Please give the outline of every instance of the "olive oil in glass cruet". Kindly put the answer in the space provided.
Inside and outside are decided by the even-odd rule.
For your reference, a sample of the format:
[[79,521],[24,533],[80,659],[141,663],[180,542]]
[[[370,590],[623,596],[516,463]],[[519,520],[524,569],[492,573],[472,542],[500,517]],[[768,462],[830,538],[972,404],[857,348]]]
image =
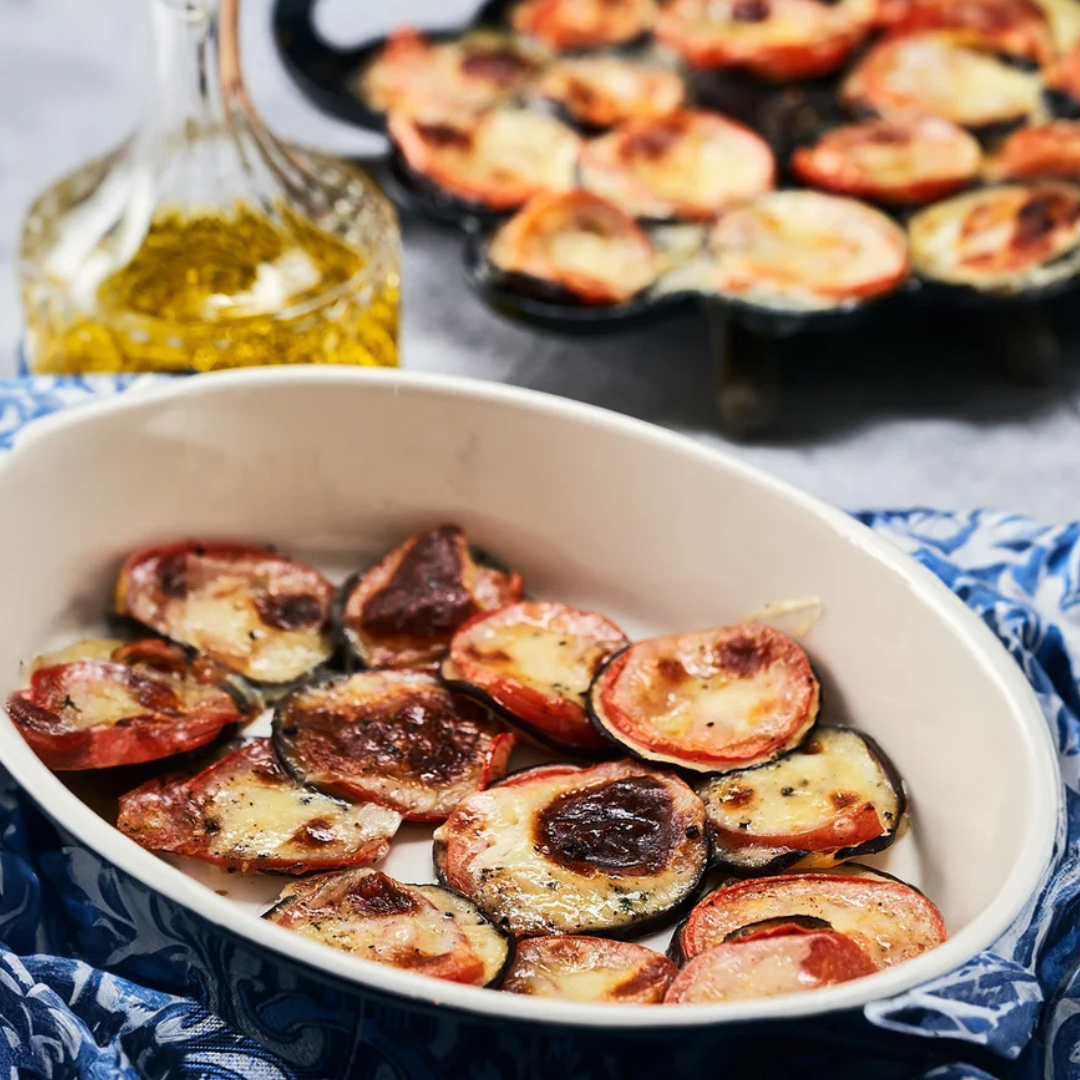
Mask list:
[[19,269],[27,328],[27,359],[33,371],[51,373],[147,371],[182,372],[267,364],[321,363],[395,366],[398,361],[400,234],[393,208],[367,174],[335,158],[285,145],[270,134],[257,115],[242,81],[238,47],[239,0],[149,0],[154,27],[156,85],[149,112],[141,128],[117,150],[84,166],[44,193],[30,208],[23,232]]

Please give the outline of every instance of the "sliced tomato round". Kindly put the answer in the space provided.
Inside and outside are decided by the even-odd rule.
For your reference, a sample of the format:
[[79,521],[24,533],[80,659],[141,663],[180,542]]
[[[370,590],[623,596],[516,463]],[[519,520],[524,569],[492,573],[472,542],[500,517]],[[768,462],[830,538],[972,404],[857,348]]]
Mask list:
[[626,1004],[653,1004],[661,1002],[678,969],[666,956],[638,944],[578,935],[557,935],[526,939],[518,944],[513,962],[506,974],[500,989],[512,993],[580,1002]]
[[[9,696],[6,710],[25,739],[48,766],[57,771],[91,769],[136,764],[184,753],[210,743],[227,727],[248,718],[234,696],[195,663],[189,663],[182,652],[163,642],[117,644],[107,659],[79,659],[34,668],[29,687]],[[162,667],[164,653],[169,652],[169,667]],[[154,655],[155,663],[145,663],[146,654]]]
[[581,157],[581,177],[583,186],[636,218],[709,220],[722,209],[771,189],[775,185],[776,167],[771,147],[753,131],[716,113],[700,110],[684,110],[657,118],[630,121],[585,144]]
[[846,62],[863,38],[869,25],[864,13],[845,3],[824,3],[819,0],[672,0],[663,10],[657,24],[656,37],[696,68],[740,68],[769,81],[785,82],[817,77],[830,73]]
[[339,594],[336,615],[337,632],[349,653],[365,667],[433,670],[447,653],[452,633],[475,613],[499,608],[520,598],[523,584],[518,574],[484,565],[470,547],[464,531],[456,525],[446,525],[414,535],[365,572],[349,580]]
[[511,24],[518,32],[534,38],[555,51],[585,50],[624,44],[640,37],[649,31],[655,20],[657,8],[656,0],[522,0],[511,11]]
[[705,781],[698,790],[705,803],[714,861],[723,868],[741,876],[774,873],[787,868],[818,868],[885,849],[894,841],[903,822],[906,803],[902,780],[879,747],[867,736],[850,728],[818,728],[797,749],[768,765],[728,773]]
[[404,884],[375,869],[359,868],[309,878],[289,885],[265,917],[274,923],[319,942],[368,960],[446,981],[484,987],[498,982],[513,954],[513,941],[496,927],[466,898],[440,886]]
[[616,625],[602,615],[551,602],[526,601],[474,617],[457,631],[442,670],[445,682],[490,704],[505,719],[541,743],[571,750],[593,751],[610,745],[589,724],[585,703],[587,691],[597,670],[610,655],[629,644],[626,637]]
[[[797,917],[811,918],[852,939],[878,968],[892,967],[942,943],[947,938],[944,921],[938,909],[919,891],[895,879],[871,874],[848,876],[841,870],[834,872],[794,874],[748,880],[721,887],[708,895],[697,905],[677,931],[672,943],[672,954],[688,960],[739,935],[740,931]],[[743,934],[744,942],[755,936]]]
[[306,675],[329,659],[333,652],[328,626],[333,587],[320,572],[274,551],[246,545],[203,541],[190,541],[133,552],[122,565],[115,593],[115,610],[170,639],[197,650],[231,670],[259,684],[286,685]]
[[872,120],[831,129],[813,146],[797,148],[791,162],[794,173],[808,184],[842,194],[890,204],[917,204],[942,198],[977,180],[983,159],[979,143],[968,131],[940,117],[923,116],[900,120]]
[[437,119],[416,117],[399,111],[389,113],[388,132],[408,168],[458,201],[496,211],[515,209],[539,193],[571,190],[574,184],[581,139],[571,128],[544,112],[506,106],[478,114],[464,112],[441,115]]
[[120,797],[118,828],[148,850],[173,853],[241,872],[262,871],[296,874],[375,862],[385,856],[402,817],[384,806],[368,803],[354,804],[331,798],[299,783],[282,769],[267,738],[250,741],[195,776],[154,779]]
[[877,969],[865,952],[852,939],[834,931],[820,930],[753,938],[717,945],[694,957],[676,976],[665,998],[668,1004],[700,1004],[765,998],[814,990],[874,974]]
[[917,213],[908,224],[914,267],[924,278],[990,292],[1011,294],[1039,288],[1073,277],[1080,269],[1080,186],[1049,179],[980,189],[931,206]]
[[1043,124],[1020,129],[1009,136],[988,164],[987,173],[989,178],[999,181],[1056,178],[1075,181],[1080,180],[1080,120],[1055,120]]
[[1028,59],[1040,65],[1048,63],[1054,56],[1055,49],[1050,24],[1043,10],[1032,0],[910,0],[904,12],[894,23],[893,29],[900,34],[929,30],[951,30],[957,40],[981,49]]
[[543,766],[516,774],[483,792],[467,797],[435,833],[435,865],[441,881],[470,897],[495,923],[520,936],[575,933],[621,937],[669,921],[690,902],[705,870],[707,858],[703,804],[682,779],[623,760],[589,767]]
[[273,738],[281,760],[300,781],[339,797],[380,802],[414,821],[442,821],[467,794],[481,790],[504,774],[515,739],[481,704],[443,688],[432,676],[416,672],[372,671],[295,690],[278,704],[273,721]]
[[819,702],[819,685],[805,653],[793,639],[767,626],[751,623],[636,642],[615,657],[598,673],[589,692],[589,708],[595,726],[608,738],[643,760],[704,772],[719,772],[763,764],[798,746],[815,723]]

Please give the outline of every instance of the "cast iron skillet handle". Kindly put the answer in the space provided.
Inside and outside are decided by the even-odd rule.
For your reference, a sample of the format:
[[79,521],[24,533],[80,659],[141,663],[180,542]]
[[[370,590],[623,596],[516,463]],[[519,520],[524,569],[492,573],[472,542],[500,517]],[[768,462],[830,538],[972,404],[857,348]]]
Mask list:
[[272,30],[277,48],[290,74],[310,100],[326,113],[375,131],[384,131],[382,117],[368,109],[353,92],[351,84],[357,70],[372,51],[372,42],[356,48],[342,50],[334,47],[319,34],[314,23],[314,15],[318,0],[275,0],[272,16]]
[[773,427],[779,411],[780,342],[771,337],[749,331],[733,318],[723,303],[713,299],[704,299],[703,305],[709,328],[710,348],[713,356],[716,384],[716,402],[721,429],[731,438],[742,441],[749,440]]

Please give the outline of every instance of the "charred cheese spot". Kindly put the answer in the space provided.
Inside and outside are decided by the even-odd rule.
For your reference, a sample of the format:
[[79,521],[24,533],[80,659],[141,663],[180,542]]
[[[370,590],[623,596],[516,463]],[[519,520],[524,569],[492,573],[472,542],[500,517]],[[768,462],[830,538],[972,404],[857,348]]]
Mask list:
[[656,0],[524,0],[514,7],[511,16],[512,25],[518,32],[534,37],[552,50],[591,49],[626,43],[641,36],[652,26],[656,13]]

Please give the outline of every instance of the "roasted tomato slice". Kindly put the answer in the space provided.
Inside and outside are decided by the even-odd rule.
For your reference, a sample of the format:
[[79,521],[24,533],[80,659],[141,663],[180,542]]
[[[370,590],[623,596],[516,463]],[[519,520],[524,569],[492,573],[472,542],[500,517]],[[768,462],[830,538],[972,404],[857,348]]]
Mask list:
[[817,868],[885,849],[895,840],[907,805],[901,780],[881,749],[867,736],[847,728],[819,728],[797,749],[773,763],[708,779],[698,790],[706,805],[714,861],[725,869],[742,876],[777,872],[789,868]]
[[466,798],[435,834],[435,864],[442,882],[468,895],[497,924],[523,937],[567,932],[621,936],[667,921],[691,900],[707,863],[703,804],[681,779],[624,760],[586,768],[570,765],[548,765],[516,773],[488,790]]
[[453,41],[433,41],[414,29],[405,27],[391,34],[383,50],[360,74],[358,89],[362,100],[376,112],[400,111],[410,115],[438,115],[448,111],[479,112],[509,100],[523,90],[541,69],[542,57],[519,40],[503,34],[477,32]]
[[896,291],[908,278],[910,267],[905,233],[886,214],[853,199],[804,190],[773,192],[723,214],[710,233],[704,276],[706,284],[721,295],[753,307],[796,312],[845,308]]
[[281,768],[268,739],[252,740],[195,776],[152,780],[120,797],[119,830],[150,850],[174,853],[242,872],[257,870],[295,874],[374,862],[386,855],[402,816],[379,804],[350,804],[325,796],[299,783]]
[[767,626],[751,623],[637,642],[614,657],[596,676],[589,693],[589,708],[594,724],[608,737],[643,760],[705,772],[717,772],[763,764],[798,746],[816,721],[820,690],[805,653],[793,639]]
[[886,39],[872,47],[852,70],[840,90],[843,101],[851,110],[904,119],[914,113],[940,116],[962,126],[978,129],[1017,123],[1034,114],[1041,104],[1040,78],[993,55],[970,48],[946,32],[925,32]]
[[751,938],[713,946],[695,957],[679,972],[667,993],[665,1004],[700,1004],[764,998],[813,990],[873,974],[877,969],[866,953],[850,938],[834,931],[819,930]]
[[496,232],[488,250],[492,264],[508,275],[521,275],[567,294],[572,299],[589,304],[618,304],[627,301],[656,281],[663,264],[660,256],[654,249],[646,233],[633,218],[606,201],[584,190],[565,194],[537,196]]
[[541,192],[569,191],[573,187],[581,139],[569,126],[542,112],[506,107],[479,114],[463,113],[448,115],[435,119],[421,119],[402,112],[389,113],[388,131],[408,168],[452,197],[467,203],[496,211],[514,209]]
[[361,868],[309,878],[289,885],[265,918],[307,937],[371,961],[449,981],[476,986],[488,986],[500,978],[512,955],[513,943],[466,898],[441,886],[404,884],[377,870]]
[[211,742],[226,727],[248,718],[235,697],[220,684],[221,673],[198,661],[190,661],[182,649],[157,641],[127,643],[95,641],[74,647],[34,665],[29,688],[10,695],[6,711],[29,744],[50,768],[64,771],[137,764],[186,752]]
[[646,120],[666,115],[681,108],[686,100],[686,86],[677,71],[616,56],[597,55],[563,59],[551,65],[537,84],[537,91],[540,96],[559,105],[573,121],[590,128],[606,128],[627,120]]
[[831,4],[813,0],[674,0],[665,7],[657,23],[656,36],[696,68],[741,68],[770,81],[787,82],[827,74],[845,63],[867,31],[867,21],[845,3]]
[[683,110],[658,119],[629,121],[609,133],[587,142],[581,156],[582,184],[636,218],[709,220],[721,209],[771,189],[775,182],[775,159],[767,143],[754,132],[715,113],[698,110]]
[[1073,276],[1080,270],[1080,186],[1049,180],[985,188],[939,203],[916,214],[908,224],[914,268],[926,278],[990,292],[1013,293],[1045,286]]
[[288,684],[306,675],[330,658],[333,652],[328,627],[333,585],[316,570],[270,550],[238,544],[191,541],[136,551],[123,564],[116,587],[116,611],[181,644],[192,647],[236,673],[261,684]]
[[339,634],[349,652],[365,666],[375,668],[435,668],[447,652],[452,635],[461,624],[478,612],[496,609],[521,598],[522,582],[518,574],[484,565],[468,543],[463,531],[455,525],[444,525],[429,531],[415,534],[370,569],[347,582],[339,595],[337,618]]
[[1056,120],[1044,124],[1018,130],[1009,136],[988,164],[986,172],[990,179],[1002,181],[1044,178],[1056,178],[1080,181],[1080,121],[1068,120]]
[[879,969],[896,965],[942,943],[946,938],[945,924],[938,909],[919,891],[890,877],[862,873],[848,877],[842,872],[806,873],[754,879],[721,887],[708,895],[697,905],[677,931],[672,943],[672,954],[689,959],[736,936],[750,941],[756,936],[738,933],[759,924],[783,923],[796,917],[811,918],[851,938]]
[[1042,66],[1054,57],[1054,44],[1050,26],[1045,14],[1033,0],[910,0],[903,15],[894,24],[895,32],[906,33],[930,30],[951,30],[957,40],[981,49],[1029,59]]
[[814,146],[798,148],[791,159],[794,173],[806,183],[838,193],[890,204],[917,204],[942,198],[978,179],[983,157],[979,143],[969,132],[947,120],[926,115],[902,120],[873,120],[839,127],[827,132]]
[[511,14],[511,24],[518,32],[534,38],[555,51],[583,50],[623,44],[638,38],[650,30],[656,18],[656,0],[525,0],[515,6]]
[[604,660],[629,643],[620,629],[604,616],[557,603],[528,601],[475,617],[457,631],[442,670],[444,681],[486,701],[511,723],[539,741],[563,749],[592,751],[610,746],[590,725],[584,706],[589,685]]
[[512,993],[580,1002],[627,1004],[653,1004],[661,1002],[678,969],[666,956],[638,944],[578,935],[556,935],[522,940],[518,945],[513,962],[504,978],[501,989]]
[[432,676],[416,672],[375,671],[298,689],[278,704],[273,723],[274,742],[281,760],[298,779],[328,793],[349,799],[371,800],[387,805],[414,821],[443,821],[464,796],[482,789],[504,774],[515,738],[478,703],[443,688]]

